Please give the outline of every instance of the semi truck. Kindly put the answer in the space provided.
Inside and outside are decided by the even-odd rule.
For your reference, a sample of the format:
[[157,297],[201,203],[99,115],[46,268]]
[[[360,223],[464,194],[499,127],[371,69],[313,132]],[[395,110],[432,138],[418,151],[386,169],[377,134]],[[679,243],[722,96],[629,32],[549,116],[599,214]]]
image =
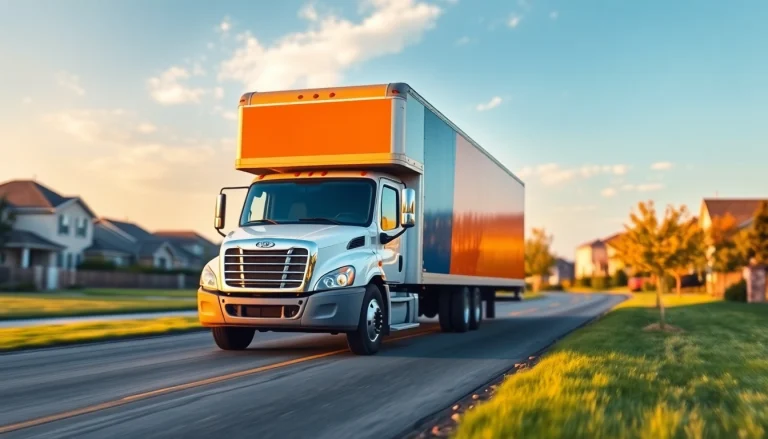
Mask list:
[[[389,84],[245,93],[239,100],[236,170],[254,175],[250,186],[222,189],[217,197],[213,226],[224,237],[218,255],[203,267],[198,293],[198,315],[202,326],[210,327],[216,345],[223,350],[246,350],[257,331],[343,333],[353,354],[374,355],[388,334],[417,327],[421,316],[438,319],[441,331],[461,333],[479,328],[484,318],[495,318],[496,291],[512,291],[517,299],[524,290],[524,183],[404,82]],[[246,195],[236,227],[225,234],[228,190],[241,189]]]

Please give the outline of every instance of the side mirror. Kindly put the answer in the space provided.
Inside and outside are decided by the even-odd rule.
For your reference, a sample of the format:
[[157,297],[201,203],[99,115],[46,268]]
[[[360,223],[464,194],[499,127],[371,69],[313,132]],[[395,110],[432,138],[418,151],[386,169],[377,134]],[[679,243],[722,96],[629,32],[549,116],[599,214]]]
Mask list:
[[221,234],[220,230],[225,227],[226,207],[226,194],[220,193],[217,197],[215,211],[214,228]]
[[416,222],[416,191],[411,188],[404,188],[401,193],[401,223],[402,227],[407,228],[415,226]]

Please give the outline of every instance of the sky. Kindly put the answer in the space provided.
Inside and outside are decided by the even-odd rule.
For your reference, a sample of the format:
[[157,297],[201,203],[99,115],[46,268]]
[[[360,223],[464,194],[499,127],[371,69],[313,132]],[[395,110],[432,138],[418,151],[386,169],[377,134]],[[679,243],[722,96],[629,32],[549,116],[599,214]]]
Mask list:
[[212,217],[216,195],[221,186],[248,184],[252,176],[235,171],[237,101],[243,92],[322,86],[406,82],[526,182],[526,228],[543,227],[554,236],[553,248],[559,255],[572,259],[576,245],[620,231],[631,209],[640,201],[653,199],[658,206],[686,204],[697,215],[702,197],[768,197],[768,55],[768,2],[760,0],[720,1],[472,0],[198,1],[0,0],[0,181],[32,178],[65,195],[80,195],[99,216],[136,222],[149,229],[194,229],[213,239]]

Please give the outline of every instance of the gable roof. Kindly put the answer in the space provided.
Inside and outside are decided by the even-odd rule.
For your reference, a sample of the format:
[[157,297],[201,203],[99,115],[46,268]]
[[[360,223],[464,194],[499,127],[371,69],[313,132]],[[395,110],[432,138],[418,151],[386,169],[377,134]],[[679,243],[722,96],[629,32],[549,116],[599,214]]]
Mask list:
[[205,244],[213,246],[215,244],[209,240],[198,233],[192,230],[162,230],[154,232],[154,235],[160,237],[167,238],[179,241],[204,241]]
[[9,204],[16,208],[54,209],[73,200],[77,200],[88,214],[95,217],[94,213],[80,197],[74,196],[63,196],[49,188],[33,180],[12,180],[7,182],[0,184],[0,197],[4,197]]
[[586,247],[595,247],[599,246],[604,245],[604,241],[599,239],[597,239],[582,244],[577,247],[577,249],[583,248]]
[[95,223],[93,241],[93,245],[88,249],[95,251],[109,251],[135,255],[142,258],[147,257],[151,257],[161,247],[166,246],[175,255],[181,251],[173,245],[171,241],[153,235],[146,230],[136,224],[124,221],[120,221],[104,218],[99,218]]
[[726,199],[719,198],[715,199],[708,199],[704,198],[703,202],[711,219],[729,214],[733,216],[737,224],[745,223],[753,217],[762,201],[766,201],[767,199],[754,198]]
[[98,222],[107,223],[121,232],[129,236],[135,240],[140,240],[157,239],[155,236],[137,224],[125,221],[121,221],[105,218],[100,218]]

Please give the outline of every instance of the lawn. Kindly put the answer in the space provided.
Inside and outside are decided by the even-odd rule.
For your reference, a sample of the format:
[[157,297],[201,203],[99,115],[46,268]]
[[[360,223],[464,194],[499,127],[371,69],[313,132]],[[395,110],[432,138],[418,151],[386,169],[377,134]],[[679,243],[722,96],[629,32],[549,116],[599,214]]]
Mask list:
[[157,297],[180,298],[196,298],[197,291],[196,289],[184,290],[173,290],[167,289],[163,290],[151,289],[133,289],[124,288],[120,289],[87,289],[76,291],[77,292],[89,296],[117,296],[140,297]]
[[100,314],[116,314],[142,312],[192,310],[196,309],[196,301],[180,297],[170,297],[159,299],[144,297],[138,294],[88,295],[76,296],[70,291],[60,293],[14,293],[0,294],[0,320],[47,317],[82,316]]
[[166,317],[154,319],[110,321],[68,324],[64,325],[50,325],[14,328],[0,328],[0,351],[6,351],[24,348],[43,347],[55,345],[100,341],[110,339],[176,333],[197,330],[201,327],[196,317]]
[[568,336],[545,355],[535,367],[511,375],[498,390],[494,398],[470,411],[458,426],[456,438],[501,437],[578,438],[744,438],[765,437],[768,433],[768,306],[716,301],[704,295],[665,296],[668,322],[683,331],[670,334],[643,330],[646,326],[657,321],[658,311],[654,308],[656,295],[644,293],[635,295],[601,320]]

